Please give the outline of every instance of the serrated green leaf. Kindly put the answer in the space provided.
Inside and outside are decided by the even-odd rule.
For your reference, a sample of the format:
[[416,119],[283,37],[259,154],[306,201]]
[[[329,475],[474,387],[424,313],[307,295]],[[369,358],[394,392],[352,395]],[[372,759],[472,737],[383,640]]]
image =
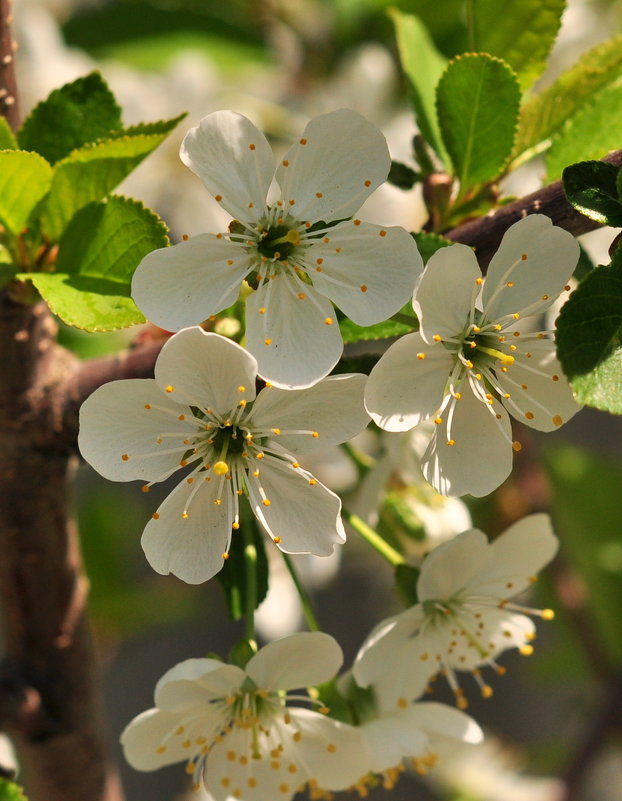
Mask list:
[[547,183],[559,179],[565,167],[576,162],[599,159],[612,150],[619,148],[622,144],[622,85],[613,85],[602,90],[591,103],[585,104],[554,139],[546,155]]
[[[363,327],[356,324],[348,319],[342,319],[339,324],[342,337],[345,344],[363,341],[380,340],[402,335],[410,332],[414,329],[407,324],[392,320],[388,320],[374,325]],[[409,313],[412,315],[412,306]]]
[[599,161],[587,161],[571,165],[565,168],[562,175],[564,190],[569,203],[578,211],[588,217],[602,224],[617,227],[622,227],[622,202],[619,198],[617,184],[619,168],[611,164]]
[[0,222],[15,235],[21,234],[33,210],[49,190],[52,178],[52,168],[46,160],[36,153],[13,150],[0,151]]
[[174,118],[147,123],[140,123],[129,127],[117,133],[112,134],[113,139],[123,136],[149,135],[160,134],[162,138],[171,131],[187,116],[187,112],[184,112]]
[[620,620],[622,616],[622,539],[620,531],[620,520],[622,516],[622,472],[619,465],[567,444],[560,448],[544,451],[544,461],[553,485],[553,510],[554,524],[560,536],[562,558],[582,579],[585,587],[588,618],[594,625],[596,638],[608,652],[613,663],[622,664],[622,640],[619,635]]
[[55,273],[29,273],[18,276],[23,280],[29,279],[37,288],[55,314],[68,324],[90,331],[110,331],[143,322],[145,318],[135,305],[130,296],[131,277],[140,260],[149,252],[167,245],[166,227],[156,215],[137,201],[111,195],[106,202],[90,204],[76,214],[60,240]]
[[27,801],[27,798],[20,786],[11,781],[0,778],[0,801]]
[[583,108],[584,104],[601,90],[615,81],[622,73],[622,35],[618,35],[584,54],[548,88],[526,103],[521,112],[514,150],[513,158],[530,150],[554,136],[570,118]]
[[611,265],[598,267],[585,278],[563,307],[557,322],[557,348],[559,360],[572,385],[579,402],[622,415],[622,252],[617,250]]
[[0,117],[0,150],[11,149],[17,149],[17,140],[5,117]]
[[433,254],[443,247],[451,246],[455,243],[438,234],[425,232],[418,232],[414,236],[419,252],[425,265]]
[[47,99],[38,104],[28,116],[18,134],[18,141],[21,148],[38,152],[52,163],[62,159],[73,150],[81,147],[85,144],[108,136],[111,131],[122,129],[121,112],[113,95],[101,75],[96,71],[52,92]]
[[42,229],[52,241],[58,240],[75,213],[92,201],[101,200],[113,189],[148,155],[160,144],[166,135],[166,131],[147,135],[141,134],[110,139],[75,150],[67,157],[56,163],[50,193],[45,202],[42,214]]
[[244,555],[246,545],[245,536],[249,536],[256,552],[255,570],[256,606],[260,604],[266,596],[268,588],[268,565],[265,550],[265,537],[259,530],[254,520],[242,520],[241,526],[247,526],[247,531],[243,537],[241,530],[233,533],[229,552],[230,558],[226,560],[222,568],[216,577],[222,587],[232,621],[243,619],[246,607],[248,589],[247,562]]
[[508,65],[501,60],[485,54],[465,54],[450,62],[437,87],[437,109],[443,140],[452,161],[455,174],[459,178],[461,195],[466,194],[469,188],[478,183],[494,179],[501,173],[512,151],[519,109],[520,89],[516,77]]
[[565,0],[523,0],[505,5],[501,14],[498,0],[473,0],[474,38],[475,50],[502,58],[509,64],[516,73],[523,90],[530,87],[543,70],[549,53],[557,35],[566,4]]
[[447,158],[440,131],[435,104],[435,91],[437,83],[447,64],[447,60],[436,49],[427,29],[416,16],[391,9],[389,13],[395,26],[398,49],[403,70],[407,76],[412,93],[412,98],[419,129],[427,141],[445,162]]

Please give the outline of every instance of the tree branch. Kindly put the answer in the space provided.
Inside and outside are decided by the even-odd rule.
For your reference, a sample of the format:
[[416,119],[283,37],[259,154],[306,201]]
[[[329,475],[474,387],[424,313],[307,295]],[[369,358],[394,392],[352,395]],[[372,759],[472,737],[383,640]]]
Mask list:
[[[553,223],[578,236],[600,227],[600,224],[575,211],[566,199],[561,181],[556,181],[483,217],[468,221],[453,229],[444,233],[447,238],[474,247],[481,267],[485,269],[497,249],[506,230],[513,224],[529,214],[538,213],[551,217]],[[618,150],[605,157],[603,161],[622,167],[622,150]]]

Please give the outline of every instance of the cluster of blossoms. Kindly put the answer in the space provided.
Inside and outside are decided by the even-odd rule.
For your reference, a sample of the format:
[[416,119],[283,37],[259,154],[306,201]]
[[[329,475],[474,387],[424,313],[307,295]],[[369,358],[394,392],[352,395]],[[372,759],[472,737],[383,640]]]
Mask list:
[[[452,497],[448,521],[421,566],[414,606],[376,626],[362,646],[350,671],[336,680],[343,657],[335,640],[323,633],[296,634],[270,643],[243,664],[226,664],[214,659],[190,659],[169,670],[156,686],[155,706],[131,722],[121,737],[128,761],[142,771],[184,760],[196,788],[203,783],[214,799],[287,800],[305,786],[317,799],[350,787],[365,795],[378,776],[390,788],[408,763],[420,774],[431,768],[443,739],[475,743],[483,737],[478,725],[463,712],[468,703],[457,674],[469,670],[486,698],[493,692],[480,673],[483,666],[504,672],[496,659],[509,647],[528,655],[535,630],[529,615],[551,619],[552,611],[527,608],[512,601],[555,554],[557,543],[545,514],[523,519],[490,544],[482,532],[471,528],[467,509],[454,496],[488,494],[508,476],[519,441],[513,438],[508,413],[542,432],[557,428],[579,410],[556,358],[551,332],[526,329],[524,318],[546,311],[565,287],[579,255],[576,241],[541,215],[526,217],[508,230],[484,280],[472,249],[456,244],[437,251],[424,269],[413,237],[401,228],[375,226],[353,218],[367,196],[386,179],[391,162],[383,135],[354,111],[340,110],[314,119],[276,167],[268,141],[244,116],[224,111],[208,115],[184,139],[180,156],[233,219],[226,234],[204,234],[147,255],[133,275],[133,298],[151,321],[175,333],[164,346],[156,362],[154,379],[116,381],[98,388],[81,408],[79,445],[84,458],[104,476],[118,481],[143,480],[143,491],[183,470],[179,483],[154,512],[141,540],[150,565],[194,585],[213,577],[224,565],[237,532],[254,518],[282,552],[326,556],[345,541],[340,499],[297,460],[347,441],[373,421],[388,432],[414,432],[425,439],[420,469],[436,492]],[[343,344],[333,304],[363,327],[388,319],[411,300],[421,328],[390,346],[369,375],[328,375],[342,355]],[[242,287],[246,303],[245,348],[199,325],[237,302]],[[316,696],[291,691],[328,682],[342,698],[343,721],[332,717]],[[418,700],[440,672],[454,690],[458,708]],[[369,473],[366,493],[377,500],[392,468],[385,466]],[[395,451],[412,447],[412,437],[403,436]]]

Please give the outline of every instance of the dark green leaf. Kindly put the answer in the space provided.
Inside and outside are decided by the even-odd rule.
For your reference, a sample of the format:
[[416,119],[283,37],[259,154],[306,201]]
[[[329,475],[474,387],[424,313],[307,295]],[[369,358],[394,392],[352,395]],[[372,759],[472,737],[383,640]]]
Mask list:
[[75,150],[67,157],[56,164],[50,193],[44,204],[42,215],[42,229],[52,241],[58,240],[75,213],[92,201],[101,200],[113,189],[148,155],[160,144],[166,135],[165,131],[148,135],[142,134],[109,139]]
[[164,140],[165,135],[172,131],[187,115],[187,111],[173,118],[147,123],[141,123],[134,125],[112,134],[112,138],[127,137],[131,137],[139,135],[152,135],[159,134]]
[[111,132],[122,128],[120,110],[111,91],[97,71],[53,91],[48,98],[37,105],[26,120],[18,133],[18,140],[21,148],[38,152],[52,163],[62,159],[73,150],[101,138],[108,136]]
[[446,156],[437,118],[435,104],[435,89],[438,81],[445,68],[447,61],[436,49],[427,29],[416,16],[402,13],[396,9],[392,9],[390,13],[395,26],[399,54],[403,69],[408,79],[412,94],[412,98],[419,129],[429,143],[443,159]]
[[618,667],[622,662],[622,640],[619,635],[622,616],[622,540],[620,536],[620,520],[622,516],[622,472],[619,465],[572,446],[568,445],[545,452],[545,461],[553,486],[553,510],[554,524],[561,541],[561,555],[564,561],[582,578],[587,596],[585,601],[588,617],[594,624],[594,635]]
[[547,173],[547,181],[551,182],[558,179],[566,166],[576,162],[602,158],[610,151],[619,148],[622,144],[622,86],[614,85],[602,90],[591,103],[586,103],[567,124],[553,141],[546,157]]
[[244,536],[249,536],[256,551],[255,572],[255,580],[257,589],[256,598],[256,607],[260,604],[266,596],[268,588],[268,565],[265,550],[265,537],[259,530],[253,519],[241,520],[241,526],[246,526],[247,530],[243,536],[242,530],[233,532],[229,554],[229,558],[225,562],[223,567],[216,577],[222,587],[232,621],[244,618],[248,587],[248,578],[247,573],[248,563],[244,555],[246,545]]
[[419,232],[414,235],[420,255],[421,254],[424,264],[426,264],[430,258],[435,252],[443,247],[451,246],[455,243],[438,234],[425,232]]
[[34,209],[49,190],[52,178],[52,169],[49,163],[36,153],[13,150],[5,150],[0,153],[0,222],[16,236],[21,233]]
[[27,801],[27,798],[21,787],[13,782],[4,779],[0,779],[0,801]]
[[564,169],[562,177],[565,194],[570,204],[582,214],[602,224],[617,227],[622,227],[622,202],[619,198],[617,184],[619,168],[611,164],[599,161],[587,161],[571,165]]
[[0,117],[0,150],[9,149],[17,149],[17,142],[14,134],[5,117]]
[[68,324],[91,331],[109,331],[143,322],[144,318],[130,297],[131,276],[141,259],[150,252],[167,244],[166,228],[156,215],[137,201],[112,195],[106,202],[89,204],[75,215],[60,241],[56,272],[20,274],[19,278],[31,280],[48,303],[52,311]]
[[496,178],[502,171],[512,152],[519,110],[520,90],[516,77],[508,65],[501,60],[485,54],[465,54],[450,62],[437,87],[437,109],[443,140],[452,160],[455,174],[460,181],[460,191],[463,196],[473,185]]
[[543,71],[548,55],[555,40],[566,4],[565,0],[523,0],[505,5],[501,13],[498,0],[474,0],[473,6],[475,50],[503,58],[516,72],[523,90],[528,88]]
[[420,572],[418,568],[405,564],[396,565],[395,574],[395,586],[397,593],[405,607],[409,607],[414,605],[418,602],[417,589],[417,583]]
[[550,86],[525,104],[521,113],[513,156],[518,156],[550,138],[592,98],[601,90],[615,81],[622,73],[622,35],[618,35],[584,54]]
[[565,373],[569,376],[578,401],[622,415],[622,252],[617,250],[611,265],[598,267],[585,278],[563,307],[557,322],[557,342],[558,356]]
[[401,189],[407,190],[411,189],[420,178],[419,174],[409,166],[399,162],[392,161],[387,181]]

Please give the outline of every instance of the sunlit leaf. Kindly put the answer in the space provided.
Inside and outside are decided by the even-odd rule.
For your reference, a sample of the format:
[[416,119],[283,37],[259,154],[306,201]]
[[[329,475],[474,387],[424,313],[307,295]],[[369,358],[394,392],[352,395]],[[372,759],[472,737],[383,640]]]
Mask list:
[[49,190],[52,178],[52,169],[49,163],[36,153],[16,150],[5,150],[0,153],[0,222],[15,235],[21,234],[31,214],[37,205]]

